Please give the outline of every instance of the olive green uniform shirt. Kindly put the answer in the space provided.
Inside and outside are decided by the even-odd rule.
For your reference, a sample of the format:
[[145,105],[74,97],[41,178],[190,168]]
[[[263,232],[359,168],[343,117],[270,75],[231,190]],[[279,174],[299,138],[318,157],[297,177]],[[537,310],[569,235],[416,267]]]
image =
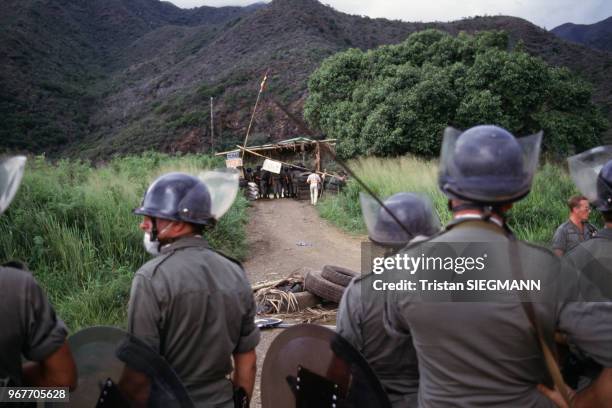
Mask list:
[[385,330],[383,320],[383,313],[385,308],[383,296],[375,296],[368,290],[374,279],[379,279],[378,275],[370,274],[353,279],[344,292],[338,312],[336,331],[365,357],[381,382],[394,408],[398,407],[412,408],[417,406],[417,397],[419,378],[417,356],[410,335],[391,336]]
[[39,362],[44,360],[56,351],[64,344],[67,334],[67,329],[63,322],[58,319],[52,306],[30,272],[9,267],[0,267],[0,316],[2,316],[0,331],[0,387],[9,384],[16,386],[22,385],[22,356],[29,360]]
[[159,256],[149,261],[137,271],[132,284],[128,312],[128,330],[161,354],[175,371],[198,407],[233,407],[233,388],[228,376],[232,370],[231,354],[252,351],[259,342],[260,332],[254,323],[255,307],[251,287],[240,264],[229,259],[210,249],[202,237],[185,237],[163,247]]
[[[527,408],[554,407],[553,403],[536,390],[537,384],[546,382],[549,377],[535,333],[519,302],[477,302],[421,301],[411,292],[394,291],[388,294],[385,312],[385,324],[388,330],[412,335],[419,361],[419,408],[474,407],[518,407]],[[559,285],[560,289],[554,301],[532,303],[546,337],[551,338],[555,329],[567,332],[569,341],[579,347],[604,367],[612,367],[612,303],[575,301],[580,298],[579,285],[571,282],[578,280],[577,272],[569,264],[545,248],[518,242],[519,260],[525,279],[540,279],[550,285]],[[494,249],[509,245],[509,238],[500,227],[483,221],[466,221],[426,242],[439,244],[450,243],[482,242]],[[419,243],[402,251],[412,256],[436,256],[436,246]],[[513,278],[510,268],[511,254],[506,251],[504,259],[496,259],[496,277]],[[423,271],[419,278],[427,279],[429,271]],[[449,271],[447,279],[452,280],[454,271]]]
[[594,238],[582,243],[566,254],[566,258],[588,279],[606,300],[612,300],[612,229],[608,228],[603,228],[597,232]]
[[581,232],[575,224],[570,219],[557,228],[552,240],[552,248],[555,250],[561,250],[565,254],[581,243],[590,239],[597,233],[597,229],[591,224],[587,222],[583,223],[583,231]]

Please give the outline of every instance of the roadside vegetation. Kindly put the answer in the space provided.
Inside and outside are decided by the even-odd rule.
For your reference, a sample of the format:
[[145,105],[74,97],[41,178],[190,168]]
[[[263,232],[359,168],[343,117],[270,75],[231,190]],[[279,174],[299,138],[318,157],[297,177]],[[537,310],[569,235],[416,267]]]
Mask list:
[[[139,204],[148,184],[159,175],[172,171],[182,171],[194,174],[204,169],[222,166],[222,162],[212,157],[195,155],[171,156],[155,153],[113,159],[101,167],[95,168],[85,161],[63,160],[53,164],[40,157],[30,158],[23,182],[13,203],[0,219],[0,262],[19,259],[28,265],[53,302],[60,317],[65,320],[72,332],[86,326],[104,324],[124,326],[130,285],[133,274],[149,257],[142,247],[142,233],[137,226],[142,218],[132,214],[132,210]],[[213,231],[207,234],[211,246],[242,260],[246,254],[245,230],[247,201],[240,195],[234,205]]]
[[[566,202],[571,195],[579,194],[566,171],[558,164],[545,163],[541,165],[535,177],[531,192],[527,197],[516,204],[510,212],[509,224],[520,239],[545,245],[549,244],[556,227],[567,219],[568,213]],[[450,213],[447,208],[447,199],[440,191],[437,184],[438,162],[420,159],[410,156],[395,158],[377,158],[373,157],[361,158],[350,161],[349,165],[368,186],[383,199],[395,193],[403,191],[422,192],[431,198],[443,225],[450,220]],[[367,234],[362,218],[358,195],[363,189],[355,180],[351,180],[343,191],[337,196],[329,195],[324,198],[318,207],[321,216],[346,231],[359,234]],[[597,227],[601,226],[601,222],[593,211],[591,220]]]

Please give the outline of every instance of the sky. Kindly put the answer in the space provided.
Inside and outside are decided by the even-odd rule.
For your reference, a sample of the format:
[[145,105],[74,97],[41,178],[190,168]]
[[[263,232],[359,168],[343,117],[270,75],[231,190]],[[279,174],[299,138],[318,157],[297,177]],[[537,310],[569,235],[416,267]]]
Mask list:
[[[469,0],[459,1],[455,0],[320,0],[324,3],[339,11],[351,14],[364,15],[373,18],[380,17],[414,22],[449,21],[477,15],[508,15],[520,17],[549,30],[568,21],[577,24],[591,24],[602,20],[612,15],[612,1],[608,0]],[[181,8],[189,8],[206,5],[215,7],[228,6],[242,6],[254,3],[258,0],[169,0]]]

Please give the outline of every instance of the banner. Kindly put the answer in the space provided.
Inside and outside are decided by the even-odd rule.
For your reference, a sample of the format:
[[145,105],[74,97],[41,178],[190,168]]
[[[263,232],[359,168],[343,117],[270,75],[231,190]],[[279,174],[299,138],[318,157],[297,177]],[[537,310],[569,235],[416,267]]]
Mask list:
[[262,169],[273,173],[280,174],[282,165],[282,163],[273,160],[267,159],[266,159],[263,164]]
[[226,162],[226,167],[231,168],[235,168],[240,167],[244,164],[243,163],[241,158],[234,158],[232,159],[226,159],[225,164]]

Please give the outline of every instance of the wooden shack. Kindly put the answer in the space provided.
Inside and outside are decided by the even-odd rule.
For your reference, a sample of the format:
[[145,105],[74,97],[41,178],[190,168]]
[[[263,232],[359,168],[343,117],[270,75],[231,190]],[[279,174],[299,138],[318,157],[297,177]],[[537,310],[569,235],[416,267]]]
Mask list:
[[239,146],[233,150],[216,153],[217,156],[225,156],[227,166],[239,168],[246,179],[242,185],[246,188],[246,193],[249,200],[259,197],[256,186],[246,187],[249,177],[245,177],[248,174],[253,174],[256,168],[263,165],[266,159],[274,161],[279,171],[281,166],[301,171],[297,179],[293,180],[294,197],[301,200],[309,199],[309,191],[306,182],[306,178],[309,172],[315,171],[321,175],[323,180],[323,189],[333,194],[338,193],[346,178],[335,173],[337,165],[334,159],[335,139],[315,140],[305,137],[298,137],[269,144],[245,147]]
[[298,137],[281,141],[271,144],[244,147],[240,146],[233,150],[216,153],[217,156],[225,156],[227,165],[233,167],[254,168],[259,165],[262,165],[266,158],[291,166],[300,164],[307,169],[322,172],[326,169],[335,169],[335,164],[333,158],[328,149],[334,150],[336,139],[315,140],[305,137]]

